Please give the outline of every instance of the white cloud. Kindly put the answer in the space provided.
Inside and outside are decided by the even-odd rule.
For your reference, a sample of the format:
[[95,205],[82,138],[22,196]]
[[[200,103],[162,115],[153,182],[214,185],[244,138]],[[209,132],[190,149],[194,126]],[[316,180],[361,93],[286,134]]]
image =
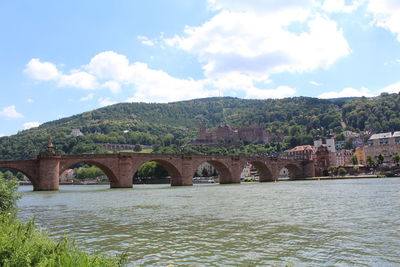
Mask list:
[[29,98],[25,101],[28,103],[33,103],[34,101],[34,100]]
[[400,91],[400,81],[399,81],[379,90],[382,94],[382,92],[393,93],[399,93]]
[[85,96],[80,98],[79,101],[88,101],[94,98],[94,94],[93,93],[89,93],[89,94]]
[[[195,27],[186,27],[184,36],[176,36],[164,41],[169,45],[197,55],[200,61],[204,63],[205,77],[212,78],[222,73],[237,72],[248,75],[254,79],[268,79],[269,75],[273,73],[310,71],[320,68],[327,68],[339,59],[351,53],[349,46],[343,35],[342,30],[338,29],[336,22],[325,17],[312,15],[309,9],[294,6],[293,8],[287,8],[275,13],[251,12],[234,12],[223,10],[201,26]],[[293,23],[299,24],[305,29],[299,33],[288,30]]]
[[345,88],[338,92],[334,92],[334,91],[322,93],[322,94],[318,96],[318,98],[327,99],[335,98],[350,97],[360,97],[364,96],[367,97],[371,97],[375,95],[369,92],[371,91],[367,88],[364,87],[360,89],[350,88]]
[[50,62],[42,62],[37,58],[32,58],[26,66],[25,71],[31,78],[41,81],[56,81],[60,87],[73,87],[82,89],[91,90],[96,89],[98,86],[96,79],[96,77],[86,72],[77,70],[73,70],[70,74],[64,74],[57,69],[56,65]]
[[367,9],[374,17],[374,23],[378,26],[386,29],[390,31],[397,36],[397,39],[400,43],[400,1],[396,0],[370,0]]
[[24,116],[20,113],[16,111],[16,107],[13,105],[6,107],[1,110],[0,112],[0,116],[3,116],[10,119],[23,118]]
[[86,70],[93,75],[94,75],[100,79],[108,80],[121,81],[125,81],[129,80],[132,74],[132,71],[130,67],[128,58],[126,56],[116,53],[112,51],[106,51],[98,54],[91,59],[88,65],[84,66]]
[[320,86],[323,84],[315,81],[313,81],[308,82],[312,85],[316,86]]
[[4,137],[5,135],[1,133],[0,132],[0,137]]
[[77,71],[72,73],[68,75],[64,75],[60,76],[59,83],[58,83],[60,87],[71,87],[83,89],[88,90],[93,90],[98,88],[98,83],[97,85],[96,77],[86,72],[81,71]]
[[137,39],[144,45],[149,46],[153,46],[155,45],[155,41],[150,40],[148,37],[144,36],[137,36]]
[[58,80],[60,75],[61,75],[57,68],[55,64],[48,62],[41,62],[39,58],[34,58],[30,60],[26,66],[25,71],[29,76],[37,80],[46,81],[54,80]]
[[25,130],[32,128],[38,127],[41,123],[35,121],[33,122],[27,122],[23,124],[24,131]]
[[135,87],[135,92],[133,96],[126,101],[131,102],[164,102],[213,96],[217,96],[217,91],[214,89],[206,89],[206,82],[202,80],[186,79],[179,79],[171,76],[167,73],[161,70],[150,69],[146,64],[137,62],[131,65],[132,75],[129,82]]
[[246,90],[246,98],[256,99],[277,98],[283,98],[287,97],[292,96],[296,93],[296,89],[286,86],[280,86],[274,89],[261,89],[253,87]]
[[354,0],[349,2],[351,3],[347,3],[350,1],[342,0],[325,0],[321,6],[324,11],[332,13],[340,13],[338,12],[350,13],[354,11],[362,5],[365,0]]
[[99,98],[98,101],[101,107],[112,105],[117,103],[116,102],[109,100],[111,99],[107,97],[105,98]]
[[114,81],[108,81],[104,83],[103,82],[102,87],[109,89],[110,91],[111,92],[115,94],[115,93],[119,93],[121,90],[121,86],[118,82]]
[[278,12],[283,10],[301,8],[310,8],[313,4],[313,0],[284,0],[286,1],[278,0],[270,0],[266,1],[254,0],[249,0],[245,1],[241,0],[208,0],[210,7],[216,10],[227,10],[237,12],[249,12],[260,11],[268,13],[273,13]]

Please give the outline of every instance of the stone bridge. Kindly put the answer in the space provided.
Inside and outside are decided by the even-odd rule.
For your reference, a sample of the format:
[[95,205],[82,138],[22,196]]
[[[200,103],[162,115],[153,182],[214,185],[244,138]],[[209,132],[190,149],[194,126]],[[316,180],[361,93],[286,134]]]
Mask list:
[[187,186],[193,184],[193,177],[199,165],[205,162],[207,162],[214,166],[219,174],[219,180],[221,184],[236,183],[240,183],[240,176],[246,163],[250,163],[258,170],[260,182],[272,181],[276,180],[281,169],[286,167],[289,172],[289,177],[293,179],[311,177],[315,176],[314,161],[301,161],[262,156],[222,156],[200,155],[177,155],[155,154],[124,153],[110,154],[90,154],[68,155],[58,155],[51,153],[44,153],[31,160],[20,160],[0,161],[0,168],[9,168],[23,173],[32,183],[35,191],[42,190],[59,190],[59,178],[61,174],[69,168],[78,163],[88,163],[96,166],[102,170],[107,176],[110,182],[111,188],[131,188],[133,185],[133,177],[141,165],[150,161],[155,161],[164,167],[168,172],[171,177],[171,186]]

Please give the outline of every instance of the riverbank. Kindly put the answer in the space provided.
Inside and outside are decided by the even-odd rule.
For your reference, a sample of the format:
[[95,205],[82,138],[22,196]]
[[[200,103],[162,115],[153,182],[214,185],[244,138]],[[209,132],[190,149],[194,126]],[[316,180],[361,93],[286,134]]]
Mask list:
[[[325,180],[356,179],[360,179],[381,178],[397,178],[395,177],[382,177],[379,175],[350,175],[348,176],[331,176],[311,177],[298,179],[284,178],[278,178],[277,181],[284,181],[305,180]],[[109,184],[109,182],[99,182],[91,181],[83,182],[85,181],[81,181],[77,182],[60,182],[60,185],[98,185]],[[202,180],[194,180],[193,184],[215,183],[218,181],[210,180],[206,180],[208,181]],[[32,185],[32,183],[28,181],[19,181],[19,185]],[[167,183],[151,183],[151,182],[148,184],[169,184]],[[255,181],[241,181],[244,182],[257,182]],[[133,183],[136,184],[142,184],[140,183]]]

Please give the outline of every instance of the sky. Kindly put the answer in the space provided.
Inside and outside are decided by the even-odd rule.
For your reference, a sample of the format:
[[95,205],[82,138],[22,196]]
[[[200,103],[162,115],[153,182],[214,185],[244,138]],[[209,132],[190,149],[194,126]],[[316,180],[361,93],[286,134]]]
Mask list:
[[281,98],[299,96],[326,98],[379,95],[383,92],[396,93],[400,92],[400,0],[219,0],[111,0],[57,0],[1,0],[0,7],[0,136],[8,136],[50,121],[121,102],[158,102],[163,103],[204,97],[229,96],[251,99]]

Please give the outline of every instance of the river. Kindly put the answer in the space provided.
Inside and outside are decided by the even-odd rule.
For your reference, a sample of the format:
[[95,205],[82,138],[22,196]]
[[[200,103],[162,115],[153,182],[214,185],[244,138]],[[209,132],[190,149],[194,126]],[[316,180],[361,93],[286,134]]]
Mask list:
[[288,266],[400,266],[400,178],[385,179],[332,180],[326,181],[296,181],[272,183],[243,183],[239,185],[227,185],[211,184],[188,187],[171,187],[167,185],[134,185],[134,189],[109,189],[109,185],[62,185],[59,192],[32,192],[30,186],[19,187],[24,196],[19,202],[19,215],[24,221],[34,216],[38,225],[46,230],[54,237],[72,236],[78,245],[90,251],[100,251],[112,255],[126,251],[129,256],[130,266],[146,265],[165,266],[169,264],[203,266]]

